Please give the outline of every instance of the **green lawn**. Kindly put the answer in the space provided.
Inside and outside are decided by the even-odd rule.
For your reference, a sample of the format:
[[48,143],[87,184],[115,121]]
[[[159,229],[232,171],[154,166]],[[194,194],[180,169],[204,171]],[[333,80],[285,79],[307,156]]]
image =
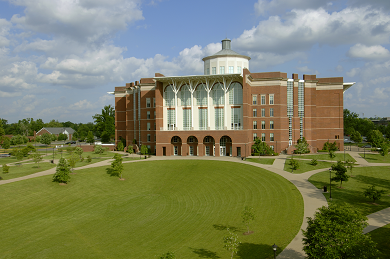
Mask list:
[[[340,183],[332,182],[332,194],[333,202],[340,204],[347,203],[359,210],[365,215],[368,215],[377,211],[381,210],[390,206],[390,181],[389,167],[355,167],[352,174],[356,177],[350,177],[348,181],[342,183],[343,189],[338,188]],[[383,189],[387,190],[387,194],[383,196],[380,201],[376,201],[377,205],[374,204],[363,195],[364,189],[365,189],[372,185],[374,185],[379,189]],[[314,175],[309,178],[309,181],[317,187],[322,189],[324,185],[328,186],[328,192],[329,190],[329,171],[325,171]],[[329,193],[324,193],[324,196],[329,200]],[[348,170],[347,174],[350,175],[350,171]]]
[[[93,152],[83,152],[82,157],[84,157],[84,159],[86,159],[88,155],[92,157],[90,158],[103,158],[107,159],[108,158],[112,158],[114,155],[114,153],[109,152],[105,152],[102,154],[96,154]],[[59,152],[55,152],[54,157],[56,159],[58,159],[62,157],[66,159],[70,157],[71,155],[71,154],[67,152],[63,152],[61,157],[61,153]],[[53,153],[51,153],[49,152],[47,156],[44,156],[44,159],[53,159]]]
[[40,164],[39,162],[39,169],[37,164],[22,164],[22,166],[10,166],[9,171],[9,173],[5,174],[3,172],[1,167],[0,169],[0,176],[5,180],[16,178],[24,176],[43,171],[47,170],[56,166],[56,165],[49,163],[45,162],[41,162]]
[[267,158],[246,158],[246,161],[251,162],[260,163],[258,164],[272,165],[274,163],[275,159]]
[[[324,153],[326,154],[308,155],[293,155],[294,159],[312,159],[323,160],[327,160],[332,161],[332,158],[331,160],[329,156],[329,153]],[[333,158],[333,161],[344,161],[344,153],[335,153],[336,157],[334,158]],[[347,153],[345,155],[345,159],[348,160],[348,159],[353,161],[356,162],[356,160]]]
[[[365,156],[365,160],[370,163],[390,163],[390,155],[382,156],[379,154],[374,154],[366,153]],[[363,159],[364,157],[364,153],[359,153],[359,154]]]
[[390,224],[389,224],[385,226],[368,233],[371,235],[373,241],[377,243],[378,244],[378,248],[382,254],[381,259],[385,259],[389,258],[390,252],[390,238],[389,240],[390,234]]
[[[310,171],[323,168],[330,168],[332,164],[331,162],[318,161],[318,162],[317,166],[310,165],[310,160],[301,160],[297,159],[299,165],[299,169],[295,170],[293,170],[293,173],[298,174],[304,173]],[[284,171],[291,172],[292,172],[292,168],[290,164],[289,166],[290,159],[287,159],[284,166]],[[294,158],[295,160],[295,155]]]
[[[192,160],[178,160],[176,161],[149,161],[124,164],[124,181],[106,174],[105,167],[80,170],[75,175],[71,175],[71,182],[64,187],[50,181],[52,176],[45,176],[4,185],[0,189],[0,214],[4,221],[0,230],[1,243],[0,252],[2,258],[153,258],[168,251],[174,251],[177,258],[229,258],[230,253],[223,248],[223,240],[228,228],[237,233],[241,242],[237,258],[273,258],[272,246],[275,242],[280,248],[278,252],[282,251],[300,230],[303,217],[303,199],[294,185],[280,176],[259,168],[239,163],[216,161]],[[254,207],[256,219],[250,227],[255,232],[250,235],[243,235],[245,228],[242,222],[241,213],[246,205]]]

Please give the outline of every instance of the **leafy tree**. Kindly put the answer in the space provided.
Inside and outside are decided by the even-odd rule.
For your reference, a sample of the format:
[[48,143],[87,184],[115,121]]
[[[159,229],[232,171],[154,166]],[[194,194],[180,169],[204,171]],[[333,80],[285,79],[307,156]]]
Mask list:
[[149,151],[146,145],[141,145],[141,147],[140,151],[142,155],[145,155],[149,153]]
[[60,133],[58,137],[58,141],[64,141],[68,139],[68,136],[66,134],[62,133]]
[[226,230],[228,231],[228,235],[223,238],[224,242],[224,248],[229,251],[231,252],[231,258],[233,258],[234,254],[237,253],[238,249],[238,247],[240,243],[238,239],[238,237],[235,233],[231,232],[229,228]]
[[298,161],[292,158],[292,159],[289,160],[289,165],[291,166],[293,170],[295,170],[299,169],[299,165]]
[[337,143],[335,142],[331,143],[327,141],[327,142],[324,143],[323,150],[330,151],[336,151],[338,150]]
[[310,151],[308,147],[309,147],[309,146],[305,138],[303,136],[302,139],[298,139],[297,144],[296,146],[295,144],[296,150],[294,152],[298,154],[302,154],[309,153]]
[[103,154],[105,150],[101,145],[95,145],[94,149],[94,153],[97,154]]
[[383,141],[379,146],[380,149],[379,152],[382,156],[386,156],[388,154],[389,148],[389,144],[385,142],[387,141]]
[[348,181],[349,176],[346,174],[347,170],[344,165],[341,161],[338,161],[337,164],[333,164],[331,167],[332,171],[335,171],[335,177],[332,177],[331,180],[333,181],[340,182],[340,189],[342,185],[343,180],[344,181]]
[[41,143],[41,136],[36,136],[35,138],[35,142],[40,143]]
[[31,153],[30,158],[32,158],[33,161],[38,164],[38,169],[39,167],[39,162],[43,160],[43,158],[41,154],[37,152],[32,154]]
[[351,135],[351,140],[355,142],[356,143],[360,143],[364,140],[363,139],[360,133],[359,132],[354,130]]
[[121,142],[119,142],[117,146],[117,150],[119,151],[123,151],[124,149],[123,143]]
[[107,132],[105,133],[108,134],[109,138],[115,134],[115,108],[110,105],[106,106],[104,106],[104,107],[101,114],[95,114],[93,117],[95,125],[94,128],[95,135],[100,138],[103,132]]
[[257,138],[256,137],[255,142],[252,146],[254,153],[258,153],[260,155],[269,155],[273,154],[273,152],[271,148],[264,142],[261,141],[261,139]]
[[242,219],[244,224],[246,225],[247,229],[247,233],[249,233],[249,226],[250,222],[254,220],[255,218],[254,211],[253,213],[253,208],[247,205],[242,213]]
[[73,141],[77,141],[79,137],[78,133],[76,132],[74,132],[73,136],[72,134],[72,139]]
[[56,135],[52,134],[49,136],[51,137],[51,141],[57,141],[58,139]]
[[79,158],[77,154],[72,154],[68,159],[69,166],[70,166],[73,173],[74,169],[74,168],[76,164],[79,160]]
[[11,154],[16,157],[18,161],[22,161],[24,156],[24,152],[21,149],[15,148],[13,149]]
[[8,139],[10,138],[4,137],[3,139],[3,143],[1,144],[2,148],[7,149],[9,149],[11,144],[10,140]]
[[340,206],[330,203],[328,207],[324,206],[318,209],[313,218],[308,217],[308,226],[306,230],[302,230],[304,236],[303,241],[304,246],[303,249],[306,252],[307,258],[312,259],[316,258],[321,259],[348,258],[378,258],[380,252],[376,249],[376,245],[371,239],[370,235],[363,235],[363,229],[368,225],[366,217],[356,210],[346,205]]
[[127,151],[129,154],[133,154],[134,152],[133,147],[134,146],[130,145],[127,147]]
[[373,143],[371,144],[375,147],[379,147],[384,141],[384,138],[382,133],[378,130],[372,130],[367,137],[368,142]]
[[380,200],[382,196],[382,194],[384,194],[387,192],[384,190],[380,190],[376,189],[374,185],[371,186],[366,189],[365,188],[364,195],[365,197],[373,200],[373,202],[374,204],[376,200]]
[[92,131],[89,131],[87,137],[86,142],[90,144],[94,143],[94,137]]
[[78,155],[79,155],[80,160],[81,158],[81,157],[84,151],[83,150],[81,147],[76,147],[74,152]]
[[54,120],[54,119],[52,120],[48,123],[47,123],[43,126],[48,127],[63,127],[63,124],[59,122],[57,121],[59,120]]
[[332,160],[334,160],[332,159],[336,157],[336,154],[333,152],[335,151],[330,150],[328,156],[329,154],[329,158]]
[[317,166],[318,164],[318,163],[317,159],[313,159],[310,161],[310,165]]
[[11,144],[14,145],[19,145],[24,144],[24,141],[23,136],[19,135],[14,135],[16,136],[12,136],[11,140]]
[[123,159],[121,155],[116,153],[114,156],[114,160],[111,164],[111,168],[110,173],[112,176],[117,176],[121,179],[122,179],[123,165],[122,163]]
[[63,158],[60,158],[59,163],[58,163],[56,168],[56,172],[53,176],[53,182],[65,183],[65,184],[69,182],[70,180],[70,174],[69,176],[70,171],[68,162]]
[[108,132],[106,131],[104,131],[102,132],[100,138],[101,136],[101,140],[103,143],[107,143],[110,142],[110,136]]
[[5,134],[5,131],[3,127],[2,121],[0,118],[0,143],[2,139]]
[[89,154],[87,157],[87,161],[89,164],[92,160],[92,158]]
[[7,165],[5,163],[2,167],[2,170],[4,174],[10,173],[9,172],[9,168],[11,168]]
[[172,252],[169,252],[165,253],[158,257],[158,259],[175,259],[176,257],[174,253]]
[[41,140],[40,142],[41,144],[50,145],[52,141],[51,136],[51,135],[47,133],[43,133],[41,136]]

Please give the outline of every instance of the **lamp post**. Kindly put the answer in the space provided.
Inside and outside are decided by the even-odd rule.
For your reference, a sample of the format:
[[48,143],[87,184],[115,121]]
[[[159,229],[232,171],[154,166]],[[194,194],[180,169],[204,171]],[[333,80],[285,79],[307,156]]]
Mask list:
[[331,174],[332,170],[330,167],[329,171],[330,175],[330,187],[329,185],[330,193],[330,198],[329,196],[330,200],[332,199],[331,194]]
[[273,244],[272,246],[274,253],[274,259],[276,259],[276,251],[278,247],[274,242],[274,246]]
[[292,151],[292,156],[291,161],[292,171],[291,171],[293,174],[294,166],[293,161],[293,157],[294,151]]

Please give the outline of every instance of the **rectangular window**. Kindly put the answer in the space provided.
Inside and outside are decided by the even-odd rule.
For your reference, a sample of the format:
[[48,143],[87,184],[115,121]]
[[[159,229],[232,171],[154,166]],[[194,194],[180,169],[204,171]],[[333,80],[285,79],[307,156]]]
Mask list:
[[156,135],[154,135],[154,142],[156,142]]
[[241,73],[242,71],[242,70],[241,66],[238,66],[237,69],[237,73]]
[[240,129],[241,125],[241,108],[231,108],[231,129],[237,130]]
[[265,133],[262,133],[261,138],[261,139],[263,142],[266,141],[265,138]]
[[234,72],[234,67],[233,66],[229,66],[229,74],[233,74]]
[[265,121],[261,121],[261,129],[265,129]]
[[257,137],[257,133],[253,133],[253,140],[255,141]]
[[270,133],[270,141],[274,141],[274,133]]
[[146,107],[149,108],[151,107],[151,99],[150,98],[146,98]]
[[261,105],[265,105],[266,103],[266,96],[265,95],[261,95]]
[[253,109],[253,117],[257,117],[257,109]]
[[206,75],[209,75],[210,73],[210,68],[207,68],[206,71]]
[[199,130],[207,130],[208,124],[207,126],[208,120],[207,113],[207,109],[200,109],[198,110],[199,112]]
[[257,129],[257,121],[253,121],[253,129]]
[[270,121],[270,129],[274,129],[274,122],[272,121]]
[[274,117],[274,109],[272,108],[270,108],[270,117]]
[[156,111],[154,111],[154,119],[156,119]]
[[270,105],[274,105],[274,94],[270,94],[269,97],[269,103]]
[[222,108],[218,108],[220,109],[215,109],[215,129],[218,130],[223,130],[224,128],[224,109]]
[[192,125],[191,124],[192,118],[191,120],[192,112],[191,114],[191,109],[184,109],[183,112],[183,129],[186,130],[191,130]]
[[156,101],[154,97],[153,100],[153,107],[156,107]]
[[216,73],[216,67],[212,67],[212,74],[215,75]]
[[261,117],[265,117],[265,109],[261,109]]
[[220,66],[220,73],[218,74],[225,74],[225,66]]
[[168,129],[170,130],[174,130],[175,126],[175,110],[173,109],[169,109],[171,110],[167,110],[167,119]]
[[150,123],[147,123],[147,130],[150,131],[152,129],[150,127]]
[[257,105],[257,95],[252,95],[252,103],[253,105]]
[[151,135],[149,134],[147,134],[147,142],[150,142],[151,140]]
[[154,123],[154,130],[156,130],[156,123]]
[[274,146],[272,145],[270,147],[274,152]]
[[150,111],[147,111],[147,119],[150,119]]

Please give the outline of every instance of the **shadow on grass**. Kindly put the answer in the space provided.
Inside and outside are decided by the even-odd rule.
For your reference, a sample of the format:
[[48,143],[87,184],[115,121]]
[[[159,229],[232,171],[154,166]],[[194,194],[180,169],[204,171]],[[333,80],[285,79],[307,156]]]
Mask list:
[[[244,243],[240,243],[238,247],[237,257],[238,256],[240,257],[238,258],[247,259],[270,258],[274,258],[274,253],[272,247],[273,246],[262,244]],[[278,254],[282,251],[277,251]]]
[[200,248],[202,249],[192,248],[190,246],[190,248],[193,252],[194,253],[198,255],[198,257],[203,258],[211,258],[213,259],[222,258],[218,256],[217,253],[206,249]]
[[113,168],[109,167],[110,168],[106,168],[106,173],[113,177],[113,176],[118,177],[119,176],[117,172],[115,172]]
[[215,224],[213,225],[214,229],[219,230],[225,230],[229,229],[230,230],[233,232],[238,232],[245,231],[241,228],[239,228],[232,226],[219,224]]
[[390,180],[379,178],[368,176],[361,175],[357,175],[356,177],[355,175],[355,179],[363,183],[369,183],[370,185],[374,185],[380,187],[385,188],[389,190],[390,188]]
[[300,253],[299,253],[294,250],[290,249],[287,249],[283,250],[283,253],[278,255],[278,259],[289,259],[304,258],[304,256]]

